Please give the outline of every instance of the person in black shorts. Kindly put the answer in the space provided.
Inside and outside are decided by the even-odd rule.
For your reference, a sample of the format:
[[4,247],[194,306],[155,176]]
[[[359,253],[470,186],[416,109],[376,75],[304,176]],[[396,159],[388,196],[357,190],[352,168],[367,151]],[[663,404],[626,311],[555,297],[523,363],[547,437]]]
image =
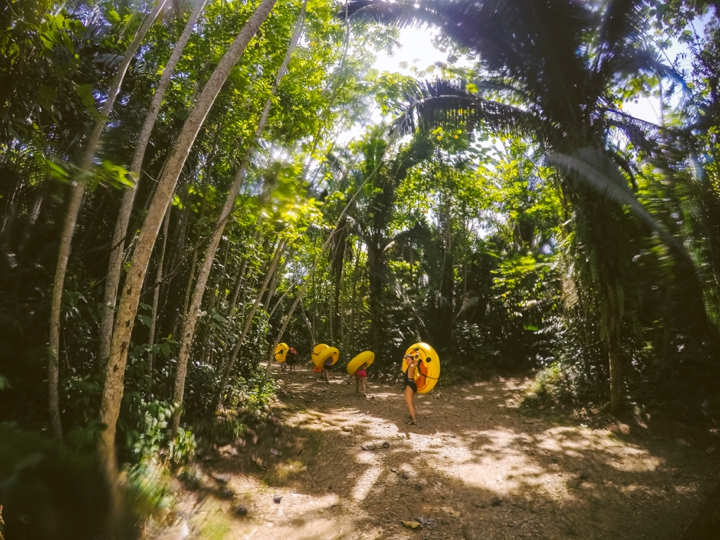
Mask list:
[[330,384],[329,375],[329,371],[332,369],[333,365],[333,360],[332,356],[330,356],[324,361],[323,368],[323,376],[327,384]]
[[417,386],[415,382],[414,377],[416,366],[414,357],[410,355],[406,355],[404,358],[407,364],[407,369],[404,373],[404,384],[403,391],[410,416],[410,420],[406,422],[409,425],[416,425],[416,418],[414,404],[414,396],[417,391]]
[[288,352],[289,352],[288,356],[286,358],[286,362],[282,365],[286,364],[291,367],[290,368],[290,373],[293,374],[294,372],[294,368],[297,362],[297,351],[292,347],[290,347]]

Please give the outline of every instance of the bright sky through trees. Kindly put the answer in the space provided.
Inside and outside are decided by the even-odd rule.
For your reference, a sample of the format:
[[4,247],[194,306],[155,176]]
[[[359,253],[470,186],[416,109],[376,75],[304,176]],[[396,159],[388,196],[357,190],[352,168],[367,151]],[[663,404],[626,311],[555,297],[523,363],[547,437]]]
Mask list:
[[[385,50],[378,53],[375,67],[380,71],[398,72],[407,75],[415,75],[425,72],[428,68],[439,62],[447,62],[447,53],[440,51],[432,44],[436,34],[432,29],[424,28],[406,28],[399,30],[399,47],[390,55]],[[659,123],[659,105],[656,97],[648,97],[637,102],[639,103],[630,102],[626,104],[625,111],[640,119],[654,123]],[[676,42],[665,54],[672,62],[679,58],[679,65],[681,69],[689,69],[689,64],[687,58],[687,47]]]

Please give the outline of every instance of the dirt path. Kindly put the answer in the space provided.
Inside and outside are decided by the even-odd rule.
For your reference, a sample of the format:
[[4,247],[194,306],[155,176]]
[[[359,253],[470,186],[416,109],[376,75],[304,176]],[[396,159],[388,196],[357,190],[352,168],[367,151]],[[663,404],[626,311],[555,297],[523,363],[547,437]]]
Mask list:
[[[206,471],[224,486],[221,491],[229,500],[208,496],[198,505],[187,523],[192,537],[265,540],[356,539],[611,539],[678,539],[720,472],[720,443],[716,432],[704,433],[676,424],[663,430],[638,419],[629,424],[616,422],[601,429],[586,426],[581,420],[525,417],[517,406],[528,381],[507,379],[463,385],[417,398],[419,426],[406,426],[407,412],[398,386],[369,382],[369,398],[359,397],[348,376],[335,374],[333,384],[319,383],[311,372],[302,369],[294,375],[280,374],[280,400],[271,413],[279,420],[256,438],[250,434],[244,447],[219,461],[207,462]],[[409,529],[401,520],[425,522],[421,529]],[[237,516],[238,504],[247,509],[247,516]]]

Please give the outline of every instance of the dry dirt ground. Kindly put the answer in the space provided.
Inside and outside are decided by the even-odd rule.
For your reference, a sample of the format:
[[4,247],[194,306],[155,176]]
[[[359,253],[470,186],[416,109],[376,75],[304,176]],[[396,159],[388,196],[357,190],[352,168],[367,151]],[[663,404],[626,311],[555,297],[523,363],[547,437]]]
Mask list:
[[[368,398],[357,395],[351,377],[336,372],[330,385],[318,381],[312,371],[300,369],[294,375],[278,373],[279,399],[271,411],[276,421],[265,432],[248,433],[244,446],[224,447],[224,458],[206,461],[202,467],[214,490],[194,501],[181,527],[191,538],[272,540],[391,539],[645,539],[678,539],[715,483],[720,471],[720,442],[714,429],[692,429],[676,422],[659,427],[638,415],[631,420],[606,422],[575,416],[530,416],[518,407],[529,380],[506,378],[464,384],[417,397],[418,426],[406,426],[407,412],[399,386],[368,381]],[[415,521],[423,525],[413,530],[402,521]]]

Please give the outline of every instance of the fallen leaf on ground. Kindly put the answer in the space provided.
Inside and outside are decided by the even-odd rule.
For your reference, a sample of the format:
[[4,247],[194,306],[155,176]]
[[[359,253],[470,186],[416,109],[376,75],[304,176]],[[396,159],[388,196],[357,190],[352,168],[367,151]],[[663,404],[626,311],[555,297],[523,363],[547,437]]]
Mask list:
[[421,523],[420,523],[416,521],[408,521],[402,520],[403,525],[404,525],[409,528],[413,529],[417,529],[422,527]]

